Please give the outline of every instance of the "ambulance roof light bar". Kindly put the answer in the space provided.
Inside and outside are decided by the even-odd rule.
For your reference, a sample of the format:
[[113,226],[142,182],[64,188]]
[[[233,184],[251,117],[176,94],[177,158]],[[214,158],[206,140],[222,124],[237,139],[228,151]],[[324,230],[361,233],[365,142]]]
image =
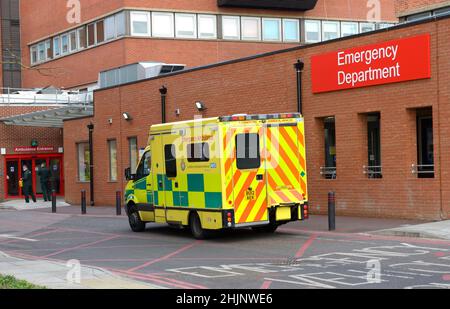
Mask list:
[[220,117],[219,119],[221,122],[240,121],[262,120],[281,119],[298,118],[302,118],[301,114],[297,113],[281,113],[279,114],[260,114],[254,115],[240,114],[229,116]]

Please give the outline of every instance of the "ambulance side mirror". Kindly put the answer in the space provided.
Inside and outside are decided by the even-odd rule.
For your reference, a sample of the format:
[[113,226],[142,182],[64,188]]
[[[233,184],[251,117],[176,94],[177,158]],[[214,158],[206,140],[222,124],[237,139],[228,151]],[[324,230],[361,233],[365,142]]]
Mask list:
[[131,169],[132,168],[129,168],[125,169],[125,177],[127,181],[130,181],[135,179],[135,175],[132,174]]

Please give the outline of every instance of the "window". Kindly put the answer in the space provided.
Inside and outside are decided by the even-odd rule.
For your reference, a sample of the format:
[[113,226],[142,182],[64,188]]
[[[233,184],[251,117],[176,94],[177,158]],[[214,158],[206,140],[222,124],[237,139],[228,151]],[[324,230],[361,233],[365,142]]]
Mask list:
[[216,39],[217,37],[217,19],[215,15],[198,15],[198,37],[201,39]]
[[46,58],[48,59],[52,59],[53,57],[53,51],[52,40],[47,40],[45,43],[46,54]]
[[109,16],[111,17],[107,17],[104,21],[105,34],[104,35],[106,40],[110,40],[115,38],[116,37],[116,33],[115,16]]
[[166,176],[169,178],[173,178],[177,177],[177,170],[176,153],[176,149],[175,145],[166,145],[164,148],[165,154],[165,158]]
[[57,57],[61,55],[61,42],[60,37],[56,37],[53,39],[54,53],[54,57]]
[[242,39],[245,40],[252,40],[256,41],[261,40],[261,20],[260,18],[248,17],[242,17],[241,20],[241,27]]
[[263,18],[263,40],[268,41],[281,41],[281,19]]
[[167,37],[171,38],[174,37],[174,15],[171,13],[153,12],[152,15],[152,32],[153,36],[158,37]]
[[314,20],[305,20],[305,40],[307,43],[311,43],[320,42],[321,40],[321,25],[320,21]]
[[45,53],[45,43],[43,42],[41,43],[39,43],[38,48],[38,61],[41,62],[45,61],[46,60]]
[[175,16],[176,30],[176,35],[177,37],[186,38],[197,38],[197,19],[195,14],[176,14]]
[[87,39],[86,34],[86,27],[82,27],[77,30],[78,34],[78,48],[82,49],[85,48],[86,48]]
[[245,134],[238,134],[236,137],[236,156],[237,168],[242,170],[249,169],[255,169],[259,168],[261,164],[260,151],[260,139],[258,134],[253,133],[251,134],[247,133]]
[[208,162],[210,159],[210,147],[208,143],[196,143],[194,144],[189,144],[187,147],[187,158],[188,162],[194,163],[195,162]]
[[104,22],[103,20],[96,23],[96,42],[97,44],[101,43],[105,41],[105,35]]
[[31,63],[34,64],[38,62],[38,55],[37,46],[32,46],[31,49]]
[[323,21],[322,26],[322,38],[324,41],[339,38],[340,35],[339,22],[331,21]]
[[426,12],[422,13],[411,15],[406,18],[406,21],[415,21],[428,18],[432,16],[432,13],[430,12]]
[[151,152],[146,152],[143,156],[136,173],[136,180],[139,180],[146,177],[150,175],[151,171]]
[[393,26],[393,24],[389,23],[380,23],[379,25],[378,23],[378,28],[381,29],[383,29],[388,28]]
[[78,49],[77,42],[77,33],[78,32],[74,31],[69,34],[70,38],[70,51],[73,52],[77,50]]
[[115,19],[116,35],[118,37],[124,36],[126,33],[126,21],[125,14],[126,13],[122,12],[115,15]]
[[78,159],[78,180],[82,182],[86,182],[90,181],[90,157],[89,144],[87,143],[79,143],[78,145],[77,143]]
[[422,109],[417,109],[416,113],[417,121],[417,172],[418,178],[434,178],[434,148],[433,125],[432,108],[424,108]]
[[109,177],[110,181],[116,181],[118,180],[117,173],[118,168],[117,165],[117,141],[115,140],[110,140],[108,141],[109,159]]
[[287,42],[299,42],[300,40],[299,20],[293,19],[283,19],[283,40]]
[[223,39],[234,40],[239,40],[240,38],[240,17],[236,16],[222,16],[222,37]]
[[359,30],[358,25],[358,23],[354,22],[342,22],[341,25],[341,33],[342,37],[344,37],[358,34]]
[[380,118],[380,113],[375,113],[373,114],[368,114],[367,117],[368,146],[368,165],[365,172],[369,178],[382,178],[381,149]]
[[134,36],[149,36],[151,35],[150,22],[150,13],[146,12],[131,12],[130,19],[131,17],[131,34]]
[[364,33],[368,32],[373,31],[376,29],[376,25],[373,23],[360,23],[360,33]]
[[321,168],[321,173],[324,178],[329,179],[336,179],[336,144],[335,121],[335,117],[329,117],[324,119],[324,124],[325,158],[325,166]]
[[62,54],[65,54],[69,52],[69,36],[66,34],[61,36],[61,46]]
[[138,149],[137,138],[135,137],[133,137],[128,139],[129,145],[129,158],[131,170],[134,171],[136,170],[138,159],[139,161],[139,153]]
[[433,14],[437,16],[449,14],[450,12],[450,5],[449,7],[445,7],[434,11]]
[[96,41],[95,37],[96,35],[95,30],[96,32],[96,29],[95,24],[89,24],[87,27],[87,46],[89,47],[95,45]]

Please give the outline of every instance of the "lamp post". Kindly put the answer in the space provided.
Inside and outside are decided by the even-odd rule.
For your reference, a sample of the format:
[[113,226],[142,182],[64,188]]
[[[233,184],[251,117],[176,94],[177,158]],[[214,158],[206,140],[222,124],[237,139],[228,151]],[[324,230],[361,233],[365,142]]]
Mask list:
[[302,96],[302,74],[304,67],[304,63],[299,59],[294,65],[297,75],[297,104],[298,112],[302,115],[303,115]]
[[159,90],[159,91],[161,95],[161,111],[162,123],[166,123],[166,100],[168,89],[164,86],[162,86]]
[[95,205],[94,198],[94,169],[93,142],[93,136],[94,124],[90,123],[87,127],[89,131],[89,149],[90,167],[89,165],[90,171],[90,205],[93,207]]

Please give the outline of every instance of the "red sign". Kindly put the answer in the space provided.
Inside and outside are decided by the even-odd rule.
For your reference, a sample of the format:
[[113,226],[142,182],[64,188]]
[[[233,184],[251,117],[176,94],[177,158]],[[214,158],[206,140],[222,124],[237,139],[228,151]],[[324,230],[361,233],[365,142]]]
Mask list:
[[414,80],[421,79],[431,78],[431,67],[430,34],[418,36],[402,39],[329,53],[311,57],[312,73],[313,93],[317,93],[356,88]]
[[20,153],[27,152],[25,153],[36,152],[50,152],[54,151],[54,147],[52,146],[49,146],[45,147],[17,147],[13,150],[16,152]]

